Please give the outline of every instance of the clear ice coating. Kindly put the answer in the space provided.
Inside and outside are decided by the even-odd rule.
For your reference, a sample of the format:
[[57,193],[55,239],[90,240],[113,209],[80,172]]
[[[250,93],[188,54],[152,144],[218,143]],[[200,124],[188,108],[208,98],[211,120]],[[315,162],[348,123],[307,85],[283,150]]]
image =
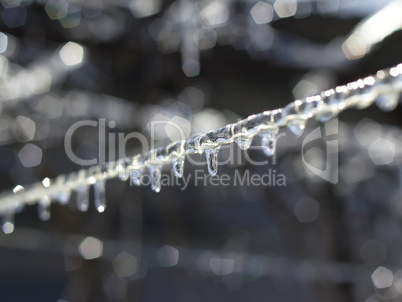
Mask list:
[[82,184],[77,187],[77,206],[78,210],[84,212],[88,210],[89,204],[89,186],[86,184]]
[[209,174],[214,177],[217,173],[218,169],[218,151],[220,151],[216,148],[217,149],[206,149],[205,152]]
[[138,169],[131,169],[130,172],[130,180],[132,185],[136,186],[140,186],[141,182],[141,180],[142,170]]
[[151,181],[151,186],[152,190],[156,192],[160,192],[161,188],[161,170],[162,170],[160,166],[149,166],[149,170]]
[[389,93],[382,94],[377,97],[375,101],[377,106],[382,110],[385,111],[390,111],[394,110],[397,106],[399,101],[399,93],[395,92],[387,92]]
[[263,131],[265,132],[261,132],[262,140],[262,148],[264,152],[267,156],[271,156],[274,155],[276,148],[277,131]]
[[294,136],[299,137],[302,135],[305,129],[306,125],[306,121],[301,119],[294,119],[290,121],[289,122],[287,126],[289,130]]
[[245,135],[235,140],[236,144],[238,145],[240,149],[245,150],[247,150],[251,145],[253,137],[250,137]]
[[185,158],[183,157],[178,157],[180,158],[175,158],[172,163],[173,169],[175,176],[179,178],[183,177],[184,169],[184,164]]
[[93,184],[94,188],[94,201],[95,207],[99,213],[101,213],[105,211],[106,207],[106,202],[105,185],[105,181],[103,178],[102,180],[98,180]]
[[9,234],[13,232],[14,230],[14,217],[15,213],[14,210],[10,209],[9,208],[5,214],[4,214],[2,222],[2,229],[5,234]]
[[40,220],[45,221],[49,220],[51,216],[50,208],[51,202],[51,200],[49,196],[43,196],[38,202],[38,216]]

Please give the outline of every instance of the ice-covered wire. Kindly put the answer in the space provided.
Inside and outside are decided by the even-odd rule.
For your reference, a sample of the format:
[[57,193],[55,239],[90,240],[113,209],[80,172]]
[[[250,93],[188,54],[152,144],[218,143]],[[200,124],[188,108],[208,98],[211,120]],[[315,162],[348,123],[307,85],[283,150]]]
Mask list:
[[26,188],[17,185],[12,192],[3,192],[0,197],[0,214],[4,216],[3,231],[8,234],[14,230],[13,218],[14,213],[26,205],[38,204],[39,217],[44,221],[50,218],[49,208],[52,201],[57,201],[62,204],[68,203],[72,191],[77,191],[77,207],[82,211],[87,211],[89,203],[89,186],[94,185],[95,206],[100,213],[106,209],[105,190],[105,180],[119,177],[124,180],[130,179],[133,185],[141,184],[140,177],[147,169],[150,176],[152,189],[156,192],[161,191],[161,181],[162,165],[171,164],[175,175],[180,178],[183,174],[184,159],[188,154],[205,153],[209,172],[212,176],[217,174],[219,148],[223,145],[235,142],[240,148],[245,149],[249,147],[254,136],[258,134],[262,136],[262,148],[267,155],[274,155],[276,145],[276,136],[280,128],[287,127],[294,136],[301,136],[308,120],[314,118],[321,122],[326,122],[334,118],[341,112],[349,108],[363,109],[375,102],[379,108],[385,111],[391,111],[398,105],[402,86],[402,63],[392,68],[380,70],[375,74],[341,86],[324,91],[317,95],[294,101],[283,108],[252,115],[245,119],[199,136],[180,141],[174,142],[164,147],[153,149],[143,154],[139,154],[128,160],[124,159],[102,165],[98,165],[65,175],[59,175],[54,181],[47,178]]

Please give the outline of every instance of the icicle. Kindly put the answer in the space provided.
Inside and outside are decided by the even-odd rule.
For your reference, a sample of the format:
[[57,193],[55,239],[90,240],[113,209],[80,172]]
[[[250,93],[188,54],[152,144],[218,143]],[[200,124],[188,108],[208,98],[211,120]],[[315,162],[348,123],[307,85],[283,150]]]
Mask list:
[[15,214],[14,210],[10,209],[9,208],[5,214],[4,213],[2,224],[2,229],[5,234],[9,234],[13,232],[14,230],[14,214]]
[[265,132],[261,132],[262,140],[262,146],[264,153],[268,156],[273,156],[276,150],[276,139],[277,131],[263,131]]
[[142,170],[135,169],[131,169],[130,172],[130,180],[132,185],[136,186],[140,186],[141,184],[141,178]]
[[151,179],[151,186],[152,190],[156,192],[160,192],[161,188],[161,167],[159,166],[149,166],[149,171]]
[[206,149],[205,151],[207,162],[208,169],[209,173],[211,176],[215,176],[217,174],[218,168],[218,156],[217,158],[218,153],[218,149]]
[[[231,126],[231,131],[234,138],[235,143],[243,150],[247,150],[250,146],[252,142],[253,137],[258,131],[258,127],[260,120],[265,121],[266,115],[261,113],[259,118],[255,115],[251,116],[244,120]],[[263,117],[261,119],[261,114]]]
[[89,186],[85,184],[86,185],[80,185],[77,189],[77,207],[80,211],[84,212],[88,210],[89,204]]
[[287,125],[288,128],[293,135],[297,137],[300,137],[303,133],[304,132],[306,123],[305,120],[298,119],[294,119],[290,121],[289,122]]
[[398,74],[400,75],[396,77],[394,81],[394,85],[397,90],[401,91],[402,89],[402,74]]
[[123,182],[128,180],[130,176],[129,173],[128,165],[126,161],[124,160],[119,160],[117,165],[116,168],[118,172],[118,178]]
[[316,116],[315,116],[318,121],[325,123],[333,119],[337,114],[337,113],[328,108],[329,109],[323,110],[321,111],[316,114]]
[[49,220],[51,216],[50,208],[51,202],[51,198],[50,200],[49,196],[43,196],[38,202],[38,215],[40,219],[40,220],[45,221]]
[[94,201],[95,207],[99,213],[101,213],[105,211],[106,207],[105,185],[105,180],[101,179],[103,180],[95,180],[97,181],[93,184],[94,188]]
[[317,113],[316,111],[315,118],[319,121],[325,123],[331,120],[337,116],[342,107],[343,104],[344,107],[345,99],[343,96],[339,95],[334,95],[330,93],[335,93],[332,91],[325,91],[327,92],[322,92],[322,94],[321,98],[322,102],[318,104],[317,109]]
[[175,176],[179,178],[183,177],[184,168],[184,164],[185,158],[183,157],[178,157],[180,158],[175,158],[172,163],[173,169]]
[[57,196],[59,204],[64,205],[68,203],[70,199],[71,195],[71,191],[68,189],[60,189]]
[[345,106],[345,98],[343,93],[338,93],[340,94],[334,94],[328,97],[327,102],[328,105],[330,106],[334,106],[338,108],[344,108]]
[[399,94],[395,92],[390,92],[388,93],[379,95],[376,99],[376,104],[381,110],[386,111],[390,111],[394,110],[397,106],[399,101]]
[[245,150],[247,150],[250,146],[252,142],[253,137],[250,137],[244,136],[235,140],[236,144],[238,145],[240,149]]
[[338,110],[335,109],[337,108],[331,108],[333,107],[326,105],[328,104],[323,104],[318,106],[317,111],[315,115],[316,120],[321,121],[319,122],[325,123],[331,120],[338,114]]

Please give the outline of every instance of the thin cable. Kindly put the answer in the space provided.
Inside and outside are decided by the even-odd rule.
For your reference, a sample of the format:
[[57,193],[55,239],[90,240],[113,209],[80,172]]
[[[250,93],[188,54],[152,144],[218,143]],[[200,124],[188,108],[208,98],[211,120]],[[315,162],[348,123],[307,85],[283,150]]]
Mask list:
[[267,155],[273,155],[275,151],[277,134],[280,128],[287,127],[294,136],[302,136],[308,120],[314,118],[321,122],[327,122],[334,118],[341,112],[349,108],[365,109],[375,102],[379,108],[385,111],[391,111],[397,107],[402,89],[402,63],[392,68],[380,70],[375,74],[335,88],[324,91],[317,95],[294,101],[283,108],[252,115],[245,119],[196,137],[174,142],[164,147],[156,148],[142,154],[137,155],[130,159],[121,159],[117,161],[95,166],[65,175],[60,175],[53,181],[46,178],[41,182],[35,183],[25,189],[19,185],[14,188],[13,192],[3,192],[0,197],[0,212],[3,216],[3,231],[8,234],[14,230],[13,218],[14,214],[26,205],[39,204],[39,217],[50,219],[49,207],[52,201],[57,201],[62,204],[68,204],[72,190],[77,192],[77,206],[82,211],[87,211],[89,203],[89,187],[94,184],[95,196],[95,205],[99,212],[103,212],[106,208],[105,195],[105,181],[118,177],[123,180],[131,180],[132,185],[140,185],[143,173],[148,170],[151,180],[151,188],[158,193],[161,189],[161,178],[162,166],[171,163],[176,177],[182,177],[183,171],[184,159],[186,155],[205,153],[210,175],[216,175],[218,166],[218,152],[221,146],[234,142],[242,149],[248,149],[254,136],[258,134],[262,136],[262,148]]

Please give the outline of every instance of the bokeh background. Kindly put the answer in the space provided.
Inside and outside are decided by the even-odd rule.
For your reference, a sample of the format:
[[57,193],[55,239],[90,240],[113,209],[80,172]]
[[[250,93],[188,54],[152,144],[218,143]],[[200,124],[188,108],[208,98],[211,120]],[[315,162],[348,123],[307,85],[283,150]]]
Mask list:
[[[301,162],[301,138],[293,137],[284,129],[284,138],[279,141],[276,162],[255,167],[245,160],[244,152],[232,145],[233,152],[220,151],[220,161],[232,156],[240,160],[219,167],[219,172],[233,176],[236,170],[260,175],[271,169],[286,176],[286,186],[190,186],[183,191],[183,185],[165,187],[157,194],[148,187],[132,187],[128,181],[112,180],[106,183],[107,210],[100,215],[92,206],[85,214],[77,210],[75,193],[67,205],[51,204],[51,220],[43,222],[38,218],[36,205],[28,206],[15,216],[14,233],[0,235],[0,301],[233,301],[400,301],[402,296],[402,243],[401,239],[402,196],[400,107],[389,113],[372,106],[362,111],[350,110],[341,115],[339,121],[339,182],[333,185],[311,174]],[[0,0],[0,188],[5,191],[80,169],[66,155],[63,143],[67,131],[76,121],[105,119],[116,123],[107,133],[127,133],[139,131],[162,146],[177,138],[169,127],[159,127],[154,137],[150,137],[151,121],[176,122],[189,135],[212,130],[255,113],[282,107],[292,101],[359,78],[402,62],[402,1],[369,0],[178,0],[174,1],[156,0]],[[86,129],[73,138],[73,150],[83,159],[97,158],[99,141],[96,129]],[[316,168],[325,165],[325,139],[309,145],[305,155]],[[185,175],[201,169],[207,174],[206,166],[193,166],[186,160]],[[126,154],[135,155],[139,146],[129,141]],[[250,157],[262,160],[265,156],[260,150],[250,150]],[[252,143],[259,146],[260,138],[256,137]]]

